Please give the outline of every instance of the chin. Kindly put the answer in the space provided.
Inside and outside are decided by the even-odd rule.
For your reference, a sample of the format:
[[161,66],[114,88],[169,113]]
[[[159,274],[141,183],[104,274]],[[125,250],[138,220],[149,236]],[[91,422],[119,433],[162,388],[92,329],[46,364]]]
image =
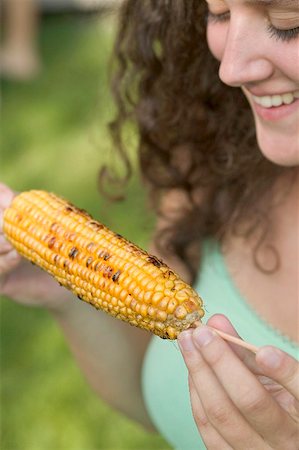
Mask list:
[[299,166],[299,138],[298,133],[293,134],[293,133],[288,134],[282,133],[277,130],[266,130],[261,126],[257,126],[256,133],[257,131],[257,139],[259,147],[261,151],[265,158],[277,165],[287,167],[294,167]]

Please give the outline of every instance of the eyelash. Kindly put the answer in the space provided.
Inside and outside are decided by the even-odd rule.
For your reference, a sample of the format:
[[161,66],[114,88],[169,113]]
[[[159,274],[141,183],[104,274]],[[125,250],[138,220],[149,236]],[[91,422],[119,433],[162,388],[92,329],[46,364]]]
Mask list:
[[[287,42],[291,41],[291,40],[296,38],[299,34],[299,27],[294,28],[286,30],[279,29],[270,24],[269,23],[267,29],[271,37]],[[221,14],[215,14],[211,12],[207,12],[207,22],[211,22],[218,23],[225,22],[230,19],[230,15],[229,11]]]

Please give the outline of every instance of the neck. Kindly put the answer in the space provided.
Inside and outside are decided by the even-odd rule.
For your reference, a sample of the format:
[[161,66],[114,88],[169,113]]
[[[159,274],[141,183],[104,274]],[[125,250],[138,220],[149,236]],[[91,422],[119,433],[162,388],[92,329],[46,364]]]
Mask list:
[[299,241],[298,237],[299,223],[299,170],[291,183],[289,178],[281,178],[274,187],[271,205],[265,204],[263,210],[267,215],[269,226],[262,240],[260,228],[248,238],[232,235],[228,236],[224,243],[223,250],[229,271],[236,285],[243,296],[258,314],[268,322],[293,340],[298,340],[298,285],[299,263]]

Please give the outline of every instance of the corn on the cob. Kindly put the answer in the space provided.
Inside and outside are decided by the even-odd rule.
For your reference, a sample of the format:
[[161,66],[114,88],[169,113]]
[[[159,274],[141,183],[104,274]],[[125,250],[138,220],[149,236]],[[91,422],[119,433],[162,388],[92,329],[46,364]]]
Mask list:
[[57,279],[59,283],[69,289],[81,299],[97,308],[101,309],[118,318],[150,331],[163,338],[175,339],[181,331],[188,328],[204,315],[202,301],[195,291],[180,279],[178,275],[159,259],[141,249],[95,220],[87,213],[51,193],[36,190],[22,193],[15,197],[11,205],[4,213],[4,233],[19,253],[48,272]]

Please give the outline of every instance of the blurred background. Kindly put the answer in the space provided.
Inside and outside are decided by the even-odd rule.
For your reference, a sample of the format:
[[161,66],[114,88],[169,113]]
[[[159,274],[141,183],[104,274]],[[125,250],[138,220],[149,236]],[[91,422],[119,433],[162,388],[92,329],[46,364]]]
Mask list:
[[[117,165],[106,124],[114,117],[115,112],[109,88],[108,66],[116,28],[116,14],[121,0],[3,0],[1,4],[1,44],[0,48],[1,116],[0,180],[17,191],[34,188],[50,190],[67,198],[78,206],[83,208],[113,229],[147,249],[153,223],[153,216],[146,203],[146,197],[136,170],[126,190],[126,200],[112,204],[98,192],[97,174],[103,162]],[[75,363],[58,328],[46,311],[36,308],[25,308],[3,297],[1,303],[1,450],[137,450],[170,449],[160,436],[150,434],[105,404],[92,392]],[[128,130],[127,140],[134,156],[135,130]]]

